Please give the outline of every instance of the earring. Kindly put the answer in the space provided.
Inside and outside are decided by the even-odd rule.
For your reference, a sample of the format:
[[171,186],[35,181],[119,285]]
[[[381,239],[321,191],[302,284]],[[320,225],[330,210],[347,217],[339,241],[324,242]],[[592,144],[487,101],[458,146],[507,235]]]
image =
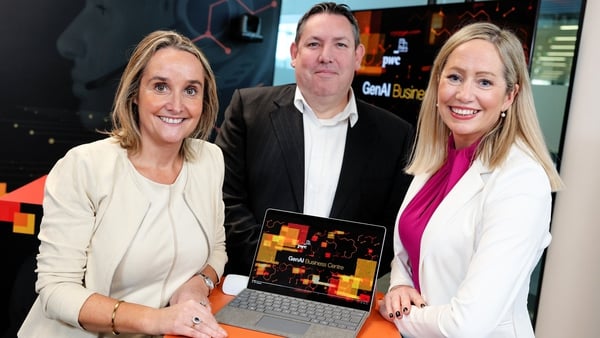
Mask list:
[[504,112],[501,112],[501,117],[504,117],[502,118],[506,117],[506,111],[502,111]]

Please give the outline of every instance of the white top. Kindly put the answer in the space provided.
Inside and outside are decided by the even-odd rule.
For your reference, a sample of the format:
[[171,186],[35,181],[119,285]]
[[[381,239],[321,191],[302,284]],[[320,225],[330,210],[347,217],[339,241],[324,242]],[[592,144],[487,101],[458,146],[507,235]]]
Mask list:
[[[131,302],[145,304],[154,307],[163,307],[168,304],[170,295],[185,281],[180,277],[189,275],[188,271],[198,271],[198,261],[206,261],[208,257],[208,247],[199,244],[198,239],[204,236],[191,211],[186,205],[183,197],[185,184],[188,172],[188,166],[185,161],[176,180],[173,184],[161,184],[153,181],[143,176],[131,165],[132,176],[140,189],[150,200],[151,206],[132,242],[116,270],[113,284],[111,286],[111,295],[116,298],[121,299],[125,297]],[[149,258],[147,252],[160,252],[161,254]],[[148,292],[148,290],[161,290],[161,292]],[[152,259],[153,264],[148,264],[148,259]]]

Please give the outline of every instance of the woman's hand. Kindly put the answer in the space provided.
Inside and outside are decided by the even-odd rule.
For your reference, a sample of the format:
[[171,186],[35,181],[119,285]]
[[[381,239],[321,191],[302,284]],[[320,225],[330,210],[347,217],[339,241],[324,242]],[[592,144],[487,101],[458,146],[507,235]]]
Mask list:
[[391,288],[381,301],[379,301],[379,312],[385,319],[391,322],[396,318],[400,319],[404,315],[409,315],[412,304],[419,307],[426,307],[426,303],[419,292],[411,286],[405,285],[398,285]]
[[161,326],[160,331],[168,334],[199,338],[209,337],[218,338],[223,338],[227,337],[227,333],[219,324],[213,315],[210,308],[207,303],[189,300],[184,302],[161,309]]

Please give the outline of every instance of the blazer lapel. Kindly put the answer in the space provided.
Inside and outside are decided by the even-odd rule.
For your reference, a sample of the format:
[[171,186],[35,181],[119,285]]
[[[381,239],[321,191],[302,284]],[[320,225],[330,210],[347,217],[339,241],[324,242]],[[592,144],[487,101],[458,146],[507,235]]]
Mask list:
[[[97,265],[89,271],[97,271],[104,275],[93,277],[103,281],[97,285],[104,285],[108,288],[100,291],[108,292],[111,284],[111,280],[116,269],[128,248],[132,240],[138,231],[150,206],[149,200],[141,197],[140,191],[135,183],[135,179],[124,171],[119,172],[117,168],[115,175],[115,189],[106,211],[97,215],[98,224],[90,245],[95,246],[94,242],[103,243],[111,243],[111,247],[103,248],[101,245],[97,250],[98,255],[90,259],[89,265]],[[101,269],[95,269],[99,266],[103,266]]]
[[[435,237],[447,230],[447,223],[453,218],[455,213],[459,211],[467,203],[479,192],[484,188],[484,176],[489,170],[477,159],[451,190],[447,196],[442,201],[432,216],[423,234],[422,243],[428,241],[429,238]],[[432,246],[422,244],[420,248],[431,248]],[[428,252],[422,252],[421,256],[425,257]]]
[[273,163],[274,166],[282,166],[289,174],[290,181],[299,211],[303,211],[304,191],[304,140],[302,114],[297,110],[293,104],[293,99],[294,91],[290,91],[292,92],[273,101],[279,108],[271,112],[271,119],[274,133],[276,137],[284,158],[284,164]]

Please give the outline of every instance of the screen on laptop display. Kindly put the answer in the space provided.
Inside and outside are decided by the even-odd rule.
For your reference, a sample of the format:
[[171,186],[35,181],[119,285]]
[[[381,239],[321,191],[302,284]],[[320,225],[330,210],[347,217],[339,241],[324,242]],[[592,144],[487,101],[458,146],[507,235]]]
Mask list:
[[375,285],[378,267],[385,235],[385,227],[347,221],[278,211],[271,209],[265,215],[261,237],[257,249],[254,266],[251,272],[250,281],[250,288],[272,291],[302,298],[318,300],[340,305],[355,307],[361,309],[370,306]]

